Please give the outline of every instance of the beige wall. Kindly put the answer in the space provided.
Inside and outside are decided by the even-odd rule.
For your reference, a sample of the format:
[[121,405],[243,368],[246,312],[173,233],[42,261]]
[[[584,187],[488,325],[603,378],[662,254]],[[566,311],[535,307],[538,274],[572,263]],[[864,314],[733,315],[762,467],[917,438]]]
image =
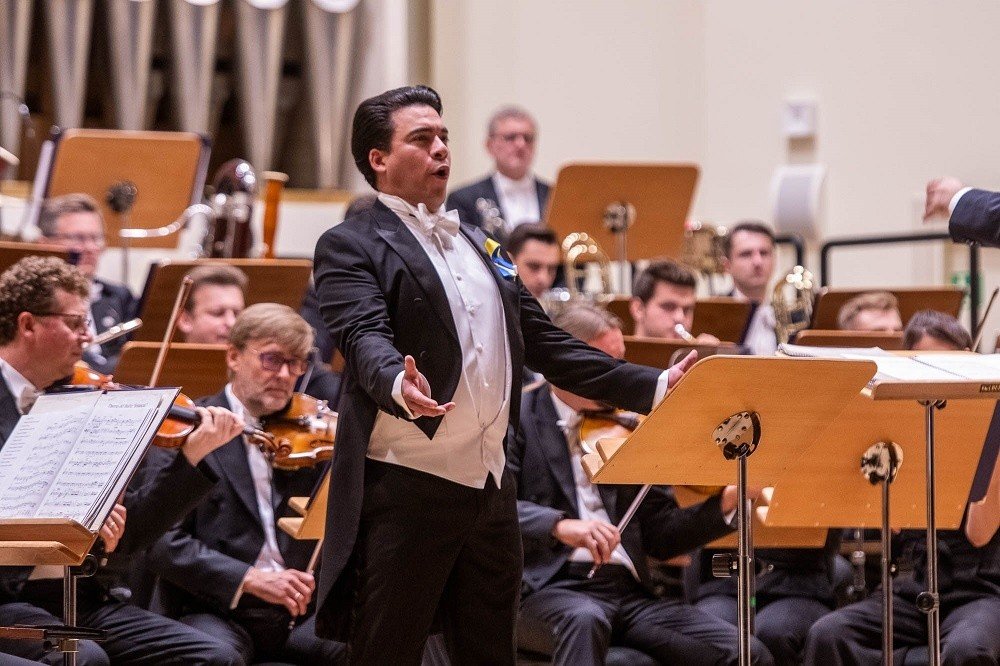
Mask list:
[[[776,165],[816,160],[828,168],[821,221],[823,237],[923,229],[917,220],[925,181],[946,172],[985,186],[1000,187],[1000,52],[994,47],[1000,4],[990,0],[833,1],[765,0],[747,4],[722,0],[624,0],[620,2],[536,0],[432,0],[432,83],[442,92],[453,139],[456,184],[481,174],[490,167],[481,147],[488,112],[504,102],[519,102],[535,112],[541,125],[538,172],[553,178],[561,163],[577,159],[696,161],[702,165],[702,177],[694,207],[694,216],[724,223],[746,216],[769,218],[769,183]],[[937,244],[910,250],[851,251],[835,254],[834,273],[836,284],[912,284],[944,281],[963,259],[961,250]],[[787,97],[813,97],[818,105],[818,132],[815,142],[792,146],[781,134],[781,109]],[[995,283],[1000,271],[1000,252],[987,251],[988,282]]]

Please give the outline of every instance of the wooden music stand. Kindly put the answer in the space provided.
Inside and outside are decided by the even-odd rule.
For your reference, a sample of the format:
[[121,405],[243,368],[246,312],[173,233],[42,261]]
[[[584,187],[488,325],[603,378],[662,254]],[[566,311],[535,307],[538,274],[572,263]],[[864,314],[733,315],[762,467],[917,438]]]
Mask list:
[[[208,137],[192,132],[165,132],[89,129],[67,129],[54,132],[55,153],[48,173],[40,173],[39,177],[47,179],[42,190],[47,197],[80,192],[91,195],[99,203],[104,220],[108,247],[122,247],[118,232],[123,228],[155,228],[167,225],[179,218],[188,206],[201,201],[207,172],[210,143]],[[129,240],[130,247],[177,248],[179,237],[175,234],[171,236]],[[124,206],[109,204],[109,194],[119,191],[124,183],[134,185],[133,205]]]
[[76,577],[92,575],[92,570],[81,574],[73,570],[87,561],[89,552],[97,538],[97,533],[91,532],[78,522],[66,519],[0,519],[0,566],[23,566],[56,565],[63,567],[63,621],[66,627],[0,627],[0,633],[10,633],[11,638],[35,640],[53,639],[59,651],[63,653],[63,663],[68,666],[75,666],[79,641],[84,639],[101,641],[106,638],[107,631],[76,627]]
[[184,276],[197,266],[223,264],[230,265],[243,271],[249,280],[246,296],[246,305],[263,302],[273,302],[286,305],[298,311],[307,290],[313,263],[307,259],[200,259],[185,261],[162,260],[152,264],[141,296],[140,317],[145,325],[135,334],[134,339],[147,341],[162,340],[171,309]]
[[683,341],[631,336],[625,336],[625,360],[634,363],[661,369],[667,369],[672,365],[671,360],[683,358],[682,354],[692,349],[697,351],[699,359],[719,354],[727,354],[732,355],[737,353],[737,347],[730,343],[724,343],[720,345],[693,345]]
[[[777,483],[765,514],[766,523],[773,526],[878,527],[881,532],[881,570],[883,601],[883,653],[886,663],[892,664],[893,644],[891,553],[891,528],[926,528],[928,523],[927,496],[927,460],[922,406],[912,401],[875,401],[859,394],[831,426],[809,446],[794,470],[787,472]],[[970,487],[994,408],[994,404],[981,401],[954,401],[938,418],[936,430],[948,443],[948,482],[936,498],[937,526],[952,529],[959,527],[966,509]],[[886,446],[892,446],[900,461],[870,478],[875,462],[870,458]]]
[[28,242],[6,241],[0,241],[0,273],[5,271],[26,256],[56,256],[66,261],[68,257],[67,249],[59,245]]
[[[586,232],[614,259],[623,263],[658,255],[679,256],[683,244],[684,228],[700,170],[694,164],[613,164],[580,163],[565,165],[560,171],[548,205],[545,221],[562,238],[574,232]],[[626,280],[620,282],[625,289]]]
[[[597,452],[584,455],[583,464],[594,483],[689,485],[728,485],[736,476],[738,493],[737,514],[739,537],[737,562],[741,666],[750,664],[751,609],[753,560],[747,497],[749,479],[748,456],[754,455],[752,474],[755,485],[771,485],[795,462],[810,440],[839,414],[876,372],[871,361],[842,361],[772,357],[714,356],[696,363],[628,439],[598,441]],[[799,363],[804,360],[822,363]]]
[[329,471],[327,471],[312,497],[290,497],[287,505],[300,515],[296,517],[283,517],[278,519],[278,526],[293,538],[299,540],[322,539],[324,535],[330,479]]
[[[170,349],[168,361],[163,368],[159,383],[168,386],[180,386],[187,395],[195,398],[216,394],[227,383],[226,345],[183,343],[172,343]],[[124,346],[113,376],[116,382],[128,385],[145,385],[149,380],[162,343],[129,340]]]
[[[802,527],[774,527],[764,522],[767,506],[767,501],[762,498],[754,501],[752,534],[754,548],[822,548],[826,542],[828,530],[824,528]],[[705,501],[706,496],[688,486],[674,486],[674,494],[679,506],[686,507]],[[733,533],[722,537],[705,545],[706,548],[719,549],[735,549],[738,545],[737,535]]]
[[895,295],[898,301],[901,318],[904,325],[917,311],[928,309],[940,311],[958,318],[965,292],[961,287],[948,287],[925,287],[852,289],[825,288],[819,293],[813,312],[813,316],[810,328],[819,329],[838,329],[837,319],[840,309],[846,302],[863,293],[874,291],[887,291]]
[[856,331],[813,329],[807,329],[799,332],[795,339],[796,344],[819,347],[878,347],[885,350],[903,350],[903,332],[867,331]]
[[[729,297],[705,297],[697,299],[691,333],[696,336],[702,333],[708,333],[724,341],[738,342],[747,325],[750,314],[750,303]],[[634,335],[635,326],[629,306],[631,297],[616,296],[605,304],[606,309],[622,321],[622,330],[625,335]]]

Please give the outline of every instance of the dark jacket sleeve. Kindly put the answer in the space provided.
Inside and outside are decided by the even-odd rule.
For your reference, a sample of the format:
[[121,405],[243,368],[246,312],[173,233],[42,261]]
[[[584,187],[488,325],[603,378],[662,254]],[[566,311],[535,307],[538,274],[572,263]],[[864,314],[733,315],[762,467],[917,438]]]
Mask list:
[[195,516],[192,512],[178,525],[167,532],[148,552],[149,567],[167,581],[194,596],[214,604],[223,609],[228,609],[247,572],[252,565],[211,548],[194,535]]
[[363,389],[383,411],[402,418],[407,417],[404,411],[392,397],[392,388],[396,377],[403,369],[403,357],[395,347],[386,300],[378,279],[374,262],[365,250],[363,239],[352,233],[344,223],[329,230],[319,239],[315,255],[315,283],[321,314],[327,326],[334,334],[338,347],[351,367],[352,373]]
[[643,413],[650,411],[661,370],[629,363],[616,359],[586,344],[554,325],[536,300],[522,285],[520,298],[522,331],[525,349],[525,365],[534,371],[539,372],[554,385],[586,398],[605,401],[623,409]]
[[552,531],[556,523],[560,520],[567,517],[563,511],[524,499],[520,490],[520,483],[526,443],[523,426],[518,431],[513,441],[508,447],[506,463],[506,468],[519,484],[517,507],[518,517],[522,538],[527,541],[534,541],[546,547],[554,547],[559,544],[552,535]]
[[159,538],[171,527],[196,507],[212,488],[218,477],[206,465],[192,466],[183,454],[152,447],[147,454],[138,471],[128,486],[123,503],[126,508],[126,529],[116,549],[115,553],[128,553],[147,548]]
[[979,242],[985,246],[1000,247],[1000,193],[976,189],[972,189],[964,194],[959,200],[949,222],[949,231],[953,239],[960,242]]
[[640,507],[641,525],[643,546],[647,553],[658,559],[665,559],[689,552],[699,547],[731,532],[734,528],[726,523],[720,508],[720,496],[714,496],[701,503],[684,508],[679,507],[670,488],[662,486],[653,486]]

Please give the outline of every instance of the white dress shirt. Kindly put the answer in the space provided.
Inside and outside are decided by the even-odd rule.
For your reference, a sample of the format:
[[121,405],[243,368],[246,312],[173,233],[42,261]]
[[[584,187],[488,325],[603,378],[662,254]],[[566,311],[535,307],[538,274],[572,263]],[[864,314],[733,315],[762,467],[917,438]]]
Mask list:
[[[417,223],[417,209],[401,198],[380,193],[379,199],[403,221],[404,233],[412,233],[429,258],[444,288],[455,324],[462,354],[462,371],[453,399],[456,406],[445,415],[432,441],[412,422],[395,418],[381,410],[377,416],[367,452],[367,458],[404,466],[441,477],[464,486],[483,488],[490,474],[499,487],[505,463],[503,444],[508,425],[512,372],[504,312],[498,287],[492,274],[471,242],[460,231],[446,248],[438,236],[425,234]],[[393,398],[406,410],[401,391],[402,377],[401,372],[394,383]]]
[[493,183],[500,200],[497,202],[503,211],[503,216],[509,231],[521,224],[528,223],[536,223],[541,221],[536,181],[533,173],[529,173],[519,180],[513,180],[498,172],[492,176]]
[[[772,304],[768,302],[758,304],[751,318],[744,341],[745,346],[750,350],[751,354],[761,356],[773,356],[777,350],[776,319]],[[734,287],[733,296],[741,300],[747,301],[751,300]]]
[[[253,482],[257,505],[265,537],[263,545],[253,566],[261,571],[282,571],[286,568],[276,540],[276,523],[273,505],[271,464],[257,446],[249,443],[244,440],[244,445]],[[232,391],[231,384],[227,384],[224,390],[232,412],[249,424],[256,421],[246,410],[244,406]],[[243,584],[241,584],[231,603],[230,608],[236,607],[243,592]]]
[[23,415],[28,411],[42,391],[35,387],[31,382],[4,360],[0,358],[0,373],[10,392],[15,401],[19,413]]
[[[567,424],[563,429],[569,451],[575,485],[578,516],[581,520],[596,520],[613,525],[597,489],[591,482],[583,467],[581,460],[584,453],[580,445],[578,425],[581,416],[552,393],[551,398],[560,422]],[[620,542],[613,551],[609,562],[627,567],[638,581],[638,575],[634,565]],[[578,547],[569,555],[569,560],[575,562],[593,562],[593,556],[587,548]]]
[[955,195],[952,198],[949,203],[949,217],[953,214],[956,207],[960,199],[969,191],[973,189],[972,187],[964,187],[957,191]]

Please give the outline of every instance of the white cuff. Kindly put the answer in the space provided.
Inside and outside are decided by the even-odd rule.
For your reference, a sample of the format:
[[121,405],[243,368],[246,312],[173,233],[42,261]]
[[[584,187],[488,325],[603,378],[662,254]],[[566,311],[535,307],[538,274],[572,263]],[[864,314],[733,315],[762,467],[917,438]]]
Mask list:
[[408,408],[402,394],[402,383],[405,371],[401,371],[395,378],[392,390],[392,395],[393,399],[403,410],[409,420],[414,420],[416,418]]
[[251,567],[244,576],[231,601],[229,608],[231,610],[235,610],[241,598],[244,591],[244,587],[248,576],[253,567]]
[[949,204],[949,217],[953,214],[956,207],[958,203],[962,196],[972,189],[972,187],[965,187],[956,192]]
[[669,370],[664,370],[658,378],[657,385],[654,393],[653,404],[654,408],[661,402],[666,395],[669,388]]
[[732,526],[736,518],[737,514],[737,509],[733,509],[733,510],[723,515],[724,520],[727,525]]

